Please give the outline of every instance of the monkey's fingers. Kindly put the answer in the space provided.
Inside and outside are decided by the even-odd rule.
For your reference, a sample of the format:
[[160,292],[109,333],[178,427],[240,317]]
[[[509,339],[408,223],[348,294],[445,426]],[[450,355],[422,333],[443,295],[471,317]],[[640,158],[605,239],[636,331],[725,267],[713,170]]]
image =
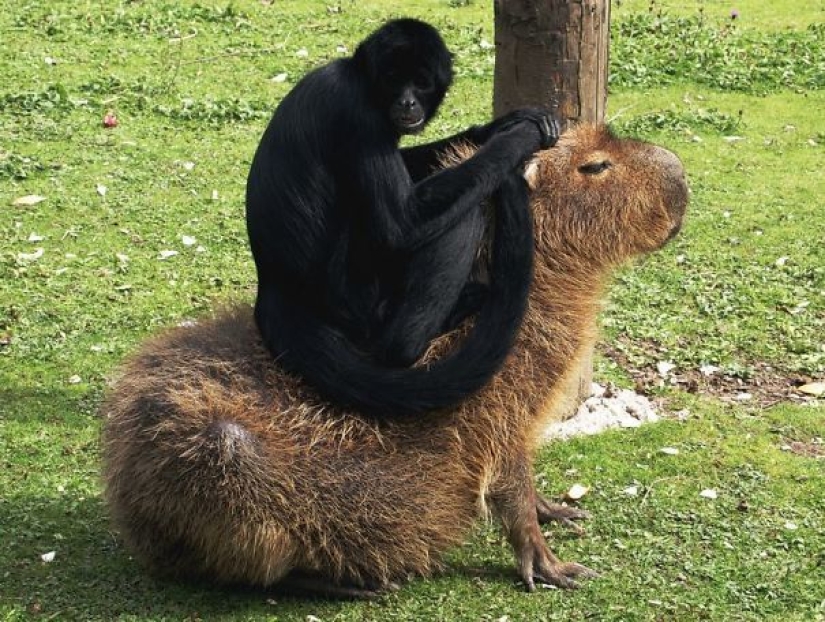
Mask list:
[[541,149],[547,149],[555,145],[559,138],[561,131],[559,123],[550,113],[541,117],[536,121],[541,135]]

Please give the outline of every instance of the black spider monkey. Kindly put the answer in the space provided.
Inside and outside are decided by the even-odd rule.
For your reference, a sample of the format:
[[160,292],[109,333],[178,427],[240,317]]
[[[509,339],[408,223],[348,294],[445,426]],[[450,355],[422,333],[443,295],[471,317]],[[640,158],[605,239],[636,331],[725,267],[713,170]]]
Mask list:
[[[532,265],[532,228],[527,191],[519,169],[534,151],[554,145],[559,127],[544,109],[522,109],[439,142],[399,150],[400,135],[420,132],[436,112],[452,80],[452,56],[434,27],[411,18],[387,22],[363,41],[352,57],[340,59],[307,74],[280,103],[260,142],[249,173],[246,196],[247,228],[259,280],[254,316],[266,346],[284,368],[300,375],[329,400],[375,415],[419,413],[452,405],[481,388],[495,373],[511,347],[524,312]],[[421,355],[431,339],[477,309],[475,329],[456,352],[427,368],[407,368]],[[493,194],[498,204],[489,287],[467,283],[486,223],[480,203]],[[482,146],[475,156],[454,167],[438,171],[439,154],[459,140]]]

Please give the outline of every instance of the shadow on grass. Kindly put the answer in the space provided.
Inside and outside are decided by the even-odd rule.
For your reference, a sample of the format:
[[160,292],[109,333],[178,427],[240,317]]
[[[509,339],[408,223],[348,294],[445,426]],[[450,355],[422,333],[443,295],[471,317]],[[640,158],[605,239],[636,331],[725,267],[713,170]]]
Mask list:
[[[136,616],[143,618],[169,617],[175,619],[213,619],[246,613],[281,614],[286,608],[290,614],[305,616],[318,611],[317,603],[309,599],[299,600],[260,590],[219,587],[208,585],[155,580],[123,549],[115,534],[110,531],[105,506],[100,498],[77,499],[68,495],[58,498],[7,497],[0,504],[0,524],[9,528],[6,569],[0,588],[0,615],[6,607],[54,619],[107,620]],[[43,562],[40,555],[55,551],[54,561]]]
[[[367,603],[316,599],[305,595],[292,595],[276,589],[268,590],[168,581],[153,578],[131,557],[109,525],[106,508],[101,497],[86,498],[67,493],[60,497],[4,496],[0,504],[0,531],[7,533],[0,559],[0,617],[9,612],[62,620],[166,619],[233,619],[246,616],[255,616],[305,620],[309,614],[323,618],[333,616],[344,608],[384,607],[394,596]],[[481,567],[450,563],[441,578],[457,577],[514,586],[517,578],[512,567],[495,565]],[[53,562],[44,562],[40,555],[55,552]],[[401,596],[416,583],[402,587]]]

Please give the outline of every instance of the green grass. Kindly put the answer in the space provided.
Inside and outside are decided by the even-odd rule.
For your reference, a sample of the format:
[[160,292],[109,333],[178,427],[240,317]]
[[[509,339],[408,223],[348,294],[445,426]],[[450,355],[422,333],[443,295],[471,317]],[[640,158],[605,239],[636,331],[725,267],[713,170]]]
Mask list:
[[[604,574],[577,592],[544,591],[528,596],[516,587],[510,551],[494,529],[481,526],[472,540],[451,555],[448,572],[374,603],[317,603],[270,594],[158,583],[146,576],[110,532],[98,480],[98,400],[117,365],[146,336],[230,299],[251,300],[254,278],[243,221],[243,191],[248,163],[272,108],[305,71],[350,49],[389,13],[382,2],[239,1],[232,3],[121,2],[110,5],[39,0],[0,2],[0,435],[0,620],[303,620],[310,614],[325,620],[447,619],[460,620],[647,620],[822,620],[825,616],[824,461],[782,449],[796,442],[820,451],[825,425],[822,405],[734,406],[668,389],[669,409],[689,408],[688,420],[549,446],[539,456],[537,471],[541,490],[556,496],[576,480],[594,487],[583,503],[595,515],[583,539],[553,528],[554,546],[563,557],[590,565]],[[689,370],[708,362],[746,380],[755,365],[770,364],[778,376],[825,376],[825,228],[822,219],[825,84],[824,3],[741,2],[732,28],[727,2],[676,3],[629,0],[614,4],[609,114],[619,131],[652,139],[677,151],[686,164],[693,192],[688,223],[682,235],[663,252],[620,274],[603,319],[607,341],[618,341],[635,366],[650,368],[664,357]],[[395,5],[392,15],[413,14],[436,23],[456,53],[457,83],[425,138],[441,136],[489,116],[493,58],[480,42],[493,40],[489,3],[412,0]],[[13,206],[14,199],[33,193],[47,198],[33,207]],[[598,373],[620,379],[623,372],[602,360]],[[101,120],[111,109],[120,126],[106,131]],[[716,501],[698,496],[707,487],[719,492]],[[665,445],[680,449],[676,457],[659,453]],[[47,551],[57,551],[54,563],[40,561]],[[638,497],[622,493],[637,484]]]

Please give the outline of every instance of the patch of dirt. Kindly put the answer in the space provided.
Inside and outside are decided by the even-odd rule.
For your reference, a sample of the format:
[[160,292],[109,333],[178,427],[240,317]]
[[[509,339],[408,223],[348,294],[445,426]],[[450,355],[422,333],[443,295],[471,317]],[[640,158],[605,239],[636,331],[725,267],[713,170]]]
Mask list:
[[821,459],[825,458],[825,444],[821,438],[815,438],[813,441],[807,442],[792,440],[787,440],[779,447],[784,451],[788,451],[796,455],[803,456],[808,458]]
[[667,357],[655,343],[633,343],[632,349],[641,349],[646,355],[647,360],[659,362],[643,366],[635,365],[623,350],[621,339],[618,346],[601,342],[598,350],[628,373],[634,381],[636,393],[650,394],[652,389],[667,386],[674,386],[691,393],[710,395],[722,401],[767,407],[783,402],[804,404],[816,402],[817,398],[798,391],[800,387],[817,379],[808,376],[782,370],[763,362],[752,362],[747,378],[726,373],[722,370],[710,366],[694,369],[684,369],[680,367],[671,367],[663,362]]
[[[818,399],[797,390],[814,379],[802,375],[785,373],[765,363],[754,363],[747,378],[727,374],[711,365],[696,369],[683,370],[667,362],[665,353],[653,343],[644,347],[645,360],[657,362],[646,366],[634,365],[623,349],[630,350],[629,344],[620,342],[619,346],[601,343],[598,350],[628,373],[635,381],[635,390],[619,389],[611,385],[603,386],[593,383],[590,397],[583,402],[571,417],[551,424],[544,431],[545,439],[566,439],[574,436],[596,434],[611,428],[635,428],[645,423],[658,421],[662,416],[682,418],[688,411],[668,412],[667,399],[662,397],[648,398],[653,389],[668,386],[677,387],[688,392],[709,395],[723,401],[767,407],[781,402],[814,403]],[[783,437],[780,449],[816,460],[825,458],[825,441],[818,437],[807,442]],[[639,349],[634,342],[633,349]]]

